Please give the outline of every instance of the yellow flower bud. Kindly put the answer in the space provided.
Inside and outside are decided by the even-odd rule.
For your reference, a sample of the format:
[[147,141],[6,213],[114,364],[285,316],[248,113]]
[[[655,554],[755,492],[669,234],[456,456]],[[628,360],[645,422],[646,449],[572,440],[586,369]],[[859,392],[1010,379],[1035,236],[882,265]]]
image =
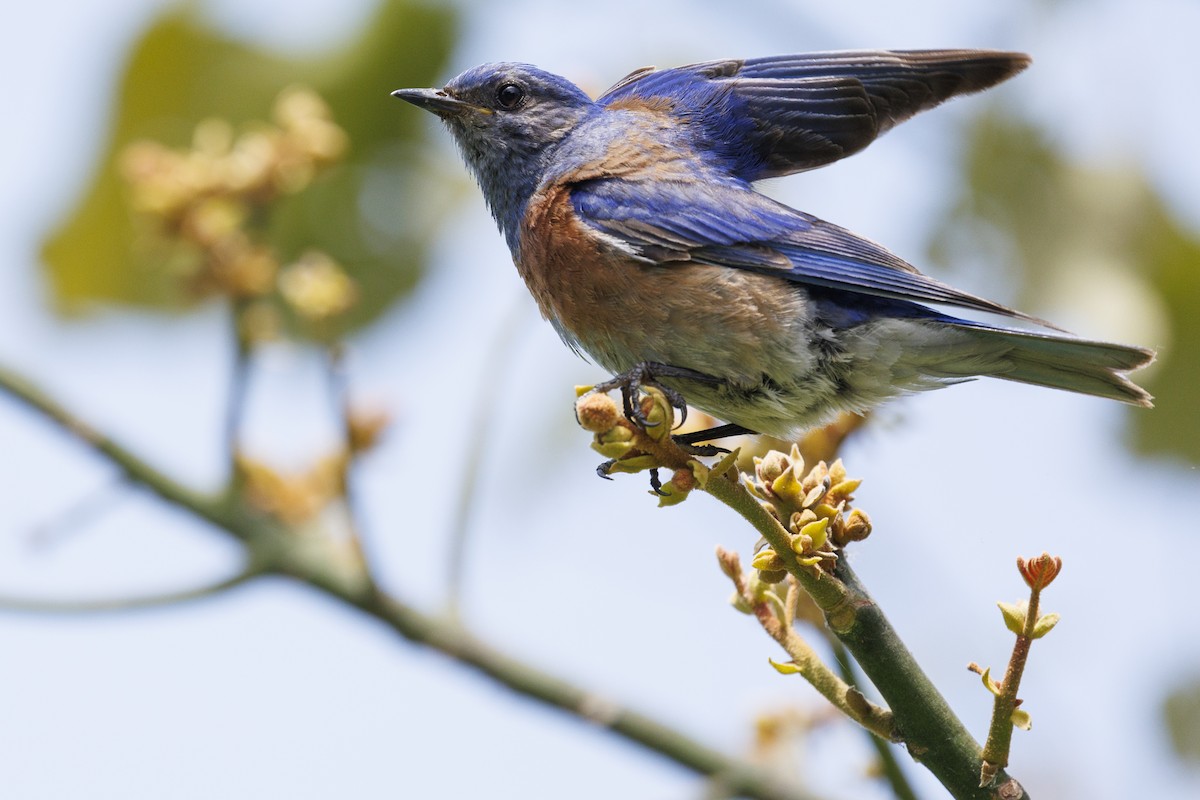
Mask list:
[[347,311],[356,300],[357,291],[354,283],[331,257],[319,251],[308,251],[296,262],[285,269],[279,279],[279,289],[284,298],[300,316],[317,321],[328,318]]
[[806,524],[800,531],[800,536],[809,537],[812,543],[811,550],[821,550],[826,543],[828,538],[827,533],[829,522],[829,518],[821,518],[813,522]]
[[841,537],[844,543],[852,541],[860,541],[865,539],[871,534],[872,526],[868,515],[860,509],[856,508],[851,511],[842,527]]
[[790,466],[787,456],[778,451],[771,450],[764,457],[755,459],[755,472],[760,481],[769,486],[784,473]]
[[616,427],[621,415],[616,403],[611,397],[605,394],[586,394],[576,402],[576,416],[580,426],[585,430],[595,433],[603,433],[611,430]]
[[770,484],[771,492],[777,497],[784,501],[798,506],[802,497],[802,486],[796,474],[796,467],[794,463],[792,468],[786,469]]
[[660,441],[669,436],[674,420],[674,410],[664,393],[654,387],[646,389],[644,394],[640,400],[640,408],[647,424],[646,434],[653,439]]
[[658,494],[660,507],[675,505],[683,501],[695,487],[697,483],[696,479],[691,470],[686,468],[681,468],[674,472],[670,481],[664,484]]
[[755,553],[750,565],[755,569],[769,571],[778,571],[784,569],[783,562],[773,548],[766,547]]
[[858,489],[862,482],[862,479],[852,479],[839,482],[832,485],[828,492],[831,502],[835,504],[840,501],[847,501],[852,499],[853,492]]

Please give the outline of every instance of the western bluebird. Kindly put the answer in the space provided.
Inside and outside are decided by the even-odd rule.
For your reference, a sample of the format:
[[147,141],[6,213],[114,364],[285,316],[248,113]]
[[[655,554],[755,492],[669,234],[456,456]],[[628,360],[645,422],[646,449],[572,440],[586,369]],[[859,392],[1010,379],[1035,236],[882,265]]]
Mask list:
[[437,114],[450,129],[542,313],[568,344],[631,383],[655,381],[743,431],[791,436],[842,411],[863,411],[892,396],[987,376],[1106,397],[1148,408],[1152,397],[1124,376],[1154,359],[1151,350],[962,320],[923,305],[954,306],[1054,327],[1028,315],[931,279],[881,246],[754,191],[753,181],[819,167],[861,150],[896,124],[955,95],[984,90],[1026,68],[1028,56],[988,50],[834,52],[706,62],[672,69],[639,68],[594,101],[568,80],[522,63],[489,63],[466,71],[441,89],[405,89],[393,95]]

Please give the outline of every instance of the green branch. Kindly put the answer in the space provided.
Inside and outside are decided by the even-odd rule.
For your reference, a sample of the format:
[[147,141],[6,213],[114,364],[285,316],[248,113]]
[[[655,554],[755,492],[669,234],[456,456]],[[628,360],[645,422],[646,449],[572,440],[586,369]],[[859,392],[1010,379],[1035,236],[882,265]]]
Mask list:
[[[918,800],[918,797],[896,757],[895,751],[891,748],[889,742],[874,735],[867,735],[872,747],[876,752],[879,759],[881,775],[891,788],[897,800]],[[853,686],[860,682],[853,660],[842,642],[825,627],[825,637],[832,649],[839,672],[846,683]]]
[[[993,713],[983,751],[983,763],[980,775],[980,785],[985,786],[991,785],[1002,767],[1007,766],[1014,727],[1019,724],[1028,728],[1028,713],[1017,710],[1021,702],[1017,695],[1033,641],[1044,636],[1055,627],[1060,617],[1056,614],[1039,615],[1041,591],[1056,578],[1062,567],[1062,559],[1043,552],[1041,556],[1030,559],[1017,558],[1018,567],[1030,590],[1029,599],[1025,605],[999,604],[1007,626],[1017,636],[1003,681],[997,685],[986,670],[982,673],[985,685],[994,695]],[[1024,718],[1023,722],[1018,721],[1018,714]]]
[[148,489],[168,503],[187,509],[197,516],[218,526],[244,540],[253,528],[230,508],[230,504],[222,497],[200,493],[176,481],[138,457],[128,449],[97,431],[21,376],[0,366],[0,390],[56,425],[116,467],[125,478]]
[[788,532],[739,481],[715,473],[700,488],[741,514],[770,545],[786,569],[812,597],[824,613],[828,627],[849,650],[890,708],[898,733],[912,756],[925,765],[958,800],[1017,800],[1027,796],[1019,783],[1000,772],[992,786],[981,788],[978,784],[983,751],[921,668],[843,557],[837,560],[832,576],[815,567],[805,567],[793,549]]

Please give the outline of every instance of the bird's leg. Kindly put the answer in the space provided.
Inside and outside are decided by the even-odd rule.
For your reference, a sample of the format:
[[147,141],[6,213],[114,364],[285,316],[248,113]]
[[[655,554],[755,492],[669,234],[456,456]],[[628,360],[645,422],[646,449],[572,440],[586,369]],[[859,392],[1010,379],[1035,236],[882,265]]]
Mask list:
[[697,443],[723,438],[742,435],[752,435],[756,432],[737,424],[730,423],[698,431],[675,435],[672,437],[675,443],[691,455],[706,456],[715,456],[730,451],[712,444],[704,445]]
[[713,385],[721,384],[721,379],[690,369],[654,362],[641,362],[625,372],[595,386],[593,391],[604,393],[620,388],[625,416],[644,429],[658,424],[646,419],[637,400],[638,395],[644,387],[655,388],[662,392],[671,406],[680,412],[680,425],[687,419],[687,406],[683,395],[677,391],[661,385],[660,380],[664,378],[681,378]]

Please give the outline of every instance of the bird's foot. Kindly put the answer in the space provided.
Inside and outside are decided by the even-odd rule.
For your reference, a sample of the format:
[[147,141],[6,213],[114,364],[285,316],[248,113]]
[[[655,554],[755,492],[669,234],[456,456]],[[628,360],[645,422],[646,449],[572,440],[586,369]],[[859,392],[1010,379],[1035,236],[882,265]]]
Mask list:
[[[672,436],[668,443],[669,427],[677,410],[686,418],[686,404],[681,394],[658,383],[660,377],[679,378],[717,384],[720,380],[692,370],[655,363],[641,363],[634,368],[606,382],[591,387],[576,405],[576,416],[582,426],[596,433],[597,441],[593,446],[603,454],[617,456],[597,466],[597,474],[608,479],[613,472],[636,472],[649,469],[651,486],[655,493],[664,497],[668,495],[658,475],[658,467],[680,468],[691,457],[717,457],[731,451],[712,444],[700,444],[714,439],[754,433],[741,425],[729,424]],[[614,389],[620,389],[627,433],[621,435],[614,414],[617,410],[605,395]]]
[[679,412],[681,425],[687,420],[687,405],[682,393],[660,384],[661,379],[682,378],[713,385],[720,384],[720,379],[694,370],[655,362],[640,362],[627,371],[593,387],[593,391],[605,394],[617,388],[621,391],[623,410],[626,417],[644,430],[661,424],[646,418],[639,400],[642,389],[653,388],[663,393],[671,407]]

